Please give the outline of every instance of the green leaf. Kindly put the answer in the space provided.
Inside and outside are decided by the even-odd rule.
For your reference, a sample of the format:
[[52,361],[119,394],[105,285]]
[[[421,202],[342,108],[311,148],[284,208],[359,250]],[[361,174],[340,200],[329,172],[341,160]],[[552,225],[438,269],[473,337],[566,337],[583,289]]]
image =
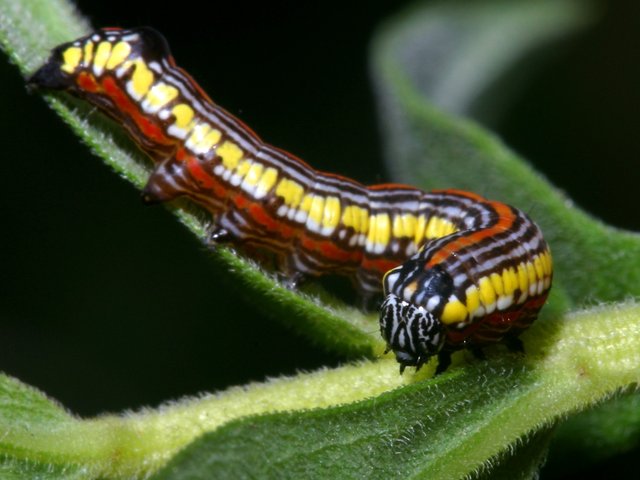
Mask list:
[[540,476],[540,468],[545,464],[550,441],[555,430],[555,427],[544,427],[533,434],[524,437],[518,442],[514,448],[489,462],[484,467],[476,476],[480,479],[497,480],[538,479]]
[[557,434],[554,438],[547,468],[558,476],[565,476],[578,464],[582,471],[586,471],[595,464],[619,454],[628,452],[640,447],[640,395],[636,393],[637,387],[629,392],[622,394],[603,404],[598,405],[569,419],[558,429]]
[[36,463],[32,461],[17,461],[6,457],[0,460],[0,477],[4,480],[22,480],[27,479],[50,480],[78,480],[87,478],[86,473],[81,469],[74,467],[64,467],[60,468],[45,464]]
[[[351,478],[355,477],[400,478],[462,478],[496,464],[530,432],[553,424],[561,418],[600,400],[618,388],[640,381],[640,308],[636,303],[615,307],[599,308],[552,321],[541,322],[525,335],[529,353],[524,357],[502,354],[428,381],[422,381],[356,404],[302,413],[286,413],[243,419],[206,434],[180,453],[155,479],[205,479],[213,471],[223,478]],[[543,455],[539,444],[532,444],[528,462],[540,462]]]
[[[555,50],[561,41],[594,22],[595,14],[591,4],[581,0],[556,1],[546,0],[534,2],[518,0],[495,0],[478,2],[462,1],[432,2],[409,9],[390,22],[374,44],[374,55],[378,52],[392,60],[399,73],[408,77],[416,93],[437,107],[452,114],[486,118],[495,116],[496,111],[527,77],[522,72],[528,73],[539,66],[541,59],[535,58],[534,53],[551,54],[551,44]],[[496,84],[501,88],[499,92],[494,91]],[[503,81],[506,76],[510,82]]]
[[54,431],[61,427],[69,426],[74,423],[75,419],[60,406],[34,389],[4,375],[0,375],[0,429],[3,433],[0,443],[0,478],[19,478],[68,479],[81,478],[81,469],[70,460],[60,465],[54,455],[43,455],[38,445],[37,431]]

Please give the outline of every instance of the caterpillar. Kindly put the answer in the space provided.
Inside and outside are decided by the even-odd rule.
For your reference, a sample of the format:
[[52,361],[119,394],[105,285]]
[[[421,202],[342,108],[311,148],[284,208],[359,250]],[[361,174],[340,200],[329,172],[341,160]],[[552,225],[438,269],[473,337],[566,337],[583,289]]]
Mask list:
[[266,250],[275,256],[279,270],[293,278],[334,273],[348,276],[365,296],[385,292],[380,314],[380,331],[390,350],[394,351],[402,372],[407,365],[419,368],[434,355],[439,355],[438,373],[448,367],[450,353],[463,347],[478,351],[482,346],[505,339],[514,339],[535,319],[551,287],[552,265],[550,251],[539,228],[522,211],[468,192],[456,190],[423,191],[403,184],[363,185],[351,179],[314,169],[298,158],[261,140],[248,126],[216,104],[186,72],[176,65],[164,36],[149,27],[130,29],[106,28],[55,48],[47,62],[30,77],[29,84],[44,89],[64,90],[96,106],[123,126],[142,151],[146,153],[155,165],[141,196],[146,203],[166,202],[184,195],[212,214],[210,242]]

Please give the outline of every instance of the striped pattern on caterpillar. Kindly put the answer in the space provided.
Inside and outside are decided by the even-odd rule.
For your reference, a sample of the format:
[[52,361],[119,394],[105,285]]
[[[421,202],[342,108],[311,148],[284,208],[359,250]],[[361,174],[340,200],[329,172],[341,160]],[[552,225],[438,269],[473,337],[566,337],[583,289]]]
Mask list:
[[92,103],[124,126],[138,146],[153,160],[155,167],[142,194],[147,203],[165,202],[185,195],[212,213],[211,241],[264,249],[275,254],[280,270],[291,276],[317,276],[332,272],[349,276],[363,294],[377,294],[385,287],[380,319],[381,334],[401,365],[419,367],[437,353],[441,372],[448,366],[450,352],[463,348],[475,348],[507,338],[513,339],[535,319],[550,290],[552,271],[551,253],[539,229],[524,213],[512,207],[467,192],[452,190],[425,192],[409,186],[394,184],[366,186],[348,178],[315,170],[296,157],[266,143],[238,119],[214,103],[185,71],[176,66],[165,39],[152,28],[104,29],[54,49],[49,60],[30,78],[30,84],[44,88],[65,90]]

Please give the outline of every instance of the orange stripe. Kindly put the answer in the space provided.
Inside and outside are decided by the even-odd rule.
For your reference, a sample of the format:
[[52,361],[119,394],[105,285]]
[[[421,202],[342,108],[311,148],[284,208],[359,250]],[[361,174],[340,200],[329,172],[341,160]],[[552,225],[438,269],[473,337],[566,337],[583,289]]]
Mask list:
[[400,262],[387,259],[383,258],[373,259],[369,259],[365,257],[361,263],[361,267],[366,270],[369,270],[379,272],[381,277],[385,273],[394,268],[398,266]]
[[80,88],[84,91],[91,93],[95,93],[99,91],[99,86],[96,81],[94,77],[90,74],[85,72],[80,72],[78,76],[76,81]]
[[[491,202],[483,199],[483,203],[488,204],[495,210],[498,216],[498,221],[493,227],[480,230],[465,236],[460,237],[453,241],[447,244],[433,255],[430,261],[425,265],[425,269],[432,268],[463,249],[476,244],[480,244],[498,233],[511,229],[514,223],[516,216],[510,207],[499,202]],[[469,193],[470,198],[477,195]]]
[[[133,103],[121,88],[112,76],[106,76],[102,81],[102,86],[105,92],[114,102],[120,111],[126,113],[133,121],[143,135],[156,142],[162,144],[171,144],[176,142],[166,137],[163,131],[154,121],[149,119],[144,113],[140,111],[137,104]],[[134,140],[138,140],[136,137]]]

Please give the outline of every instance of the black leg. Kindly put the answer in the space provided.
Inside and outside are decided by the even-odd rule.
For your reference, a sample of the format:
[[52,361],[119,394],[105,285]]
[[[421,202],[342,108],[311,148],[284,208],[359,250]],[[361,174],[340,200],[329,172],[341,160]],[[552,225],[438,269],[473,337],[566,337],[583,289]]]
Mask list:
[[441,374],[447,370],[451,363],[451,352],[445,351],[440,351],[438,354],[438,364],[435,373],[436,376]]

